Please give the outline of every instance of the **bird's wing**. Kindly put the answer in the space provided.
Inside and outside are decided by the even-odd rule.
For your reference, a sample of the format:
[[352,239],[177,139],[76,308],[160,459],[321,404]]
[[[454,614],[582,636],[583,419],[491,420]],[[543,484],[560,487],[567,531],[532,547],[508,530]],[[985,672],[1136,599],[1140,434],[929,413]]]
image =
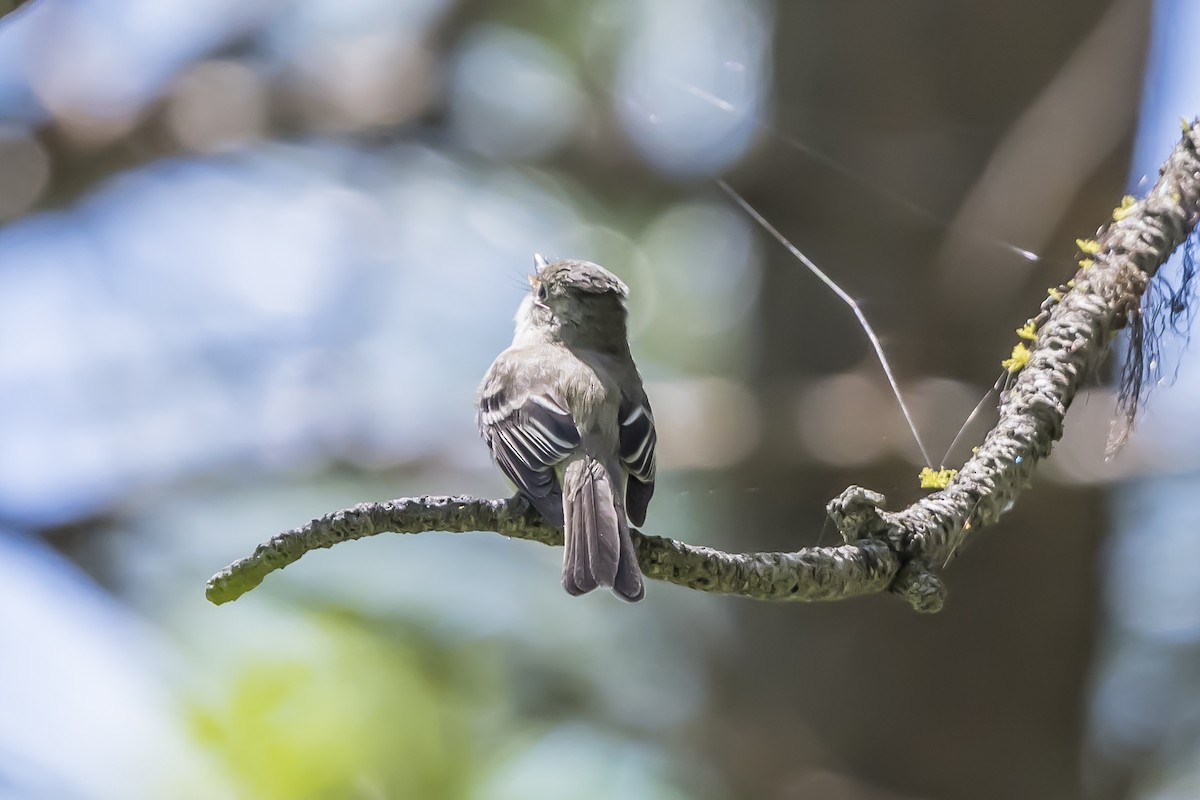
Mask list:
[[505,475],[548,521],[561,527],[563,523],[562,494],[553,468],[565,459],[581,444],[581,438],[574,421],[564,402],[550,389],[542,388],[513,395],[506,390],[503,382],[489,374],[481,391],[478,419],[480,430],[497,464]]
[[648,399],[644,397],[634,400],[627,399],[623,402],[619,412],[620,459],[629,476],[626,489],[626,511],[631,521],[636,525],[644,524],[648,506],[654,491],[656,475],[656,459],[655,452],[657,439],[653,415]]

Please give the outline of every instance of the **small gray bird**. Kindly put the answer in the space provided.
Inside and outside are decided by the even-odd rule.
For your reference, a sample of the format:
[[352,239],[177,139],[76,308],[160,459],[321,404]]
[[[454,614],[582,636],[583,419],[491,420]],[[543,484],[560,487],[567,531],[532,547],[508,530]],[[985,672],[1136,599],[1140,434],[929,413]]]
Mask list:
[[605,586],[627,601],[639,601],[644,595],[644,582],[633,547],[627,519],[642,525],[654,490],[656,433],[652,413],[627,339],[627,286],[598,264],[576,260],[549,262],[535,254],[531,290],[518,307],[513,344],[498,356],[483,379],[478,398],[480,431],[501,471],[549,522],[565,529],[562,586],[574,596]]

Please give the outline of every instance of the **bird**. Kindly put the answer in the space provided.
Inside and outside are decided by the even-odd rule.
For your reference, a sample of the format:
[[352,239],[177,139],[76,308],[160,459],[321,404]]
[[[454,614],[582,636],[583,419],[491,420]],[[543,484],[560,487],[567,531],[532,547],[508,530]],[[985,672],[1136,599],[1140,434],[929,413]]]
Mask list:
[[479,430],[501,472],[549,523],[564,530],[562,585],[568,594],[581,595],[603,587],[633,603],[645,597],[645,582],[630,534],[630,524],[643,525],[655,487],[657,438],[654,416],[628,342],[627,286],[608,269],[589,261],[570,259],[551,261],[536,253],[529,291],[518,305],[512,344],[495,359],[483,378],[477,396]]

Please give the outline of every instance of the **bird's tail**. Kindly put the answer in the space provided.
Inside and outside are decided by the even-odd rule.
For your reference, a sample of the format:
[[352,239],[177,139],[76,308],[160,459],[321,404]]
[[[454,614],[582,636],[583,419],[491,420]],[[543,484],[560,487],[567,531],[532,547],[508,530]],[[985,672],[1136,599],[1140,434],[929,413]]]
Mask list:
[[610,588],[619,596],[634,603],[644,597],[644,582],[635,554],[623,505],[608,470],[598,461],[585,453],[568,460],[562,475],[565,541],[562,584],[565,590],[572,595],[584,594],[598,587]]

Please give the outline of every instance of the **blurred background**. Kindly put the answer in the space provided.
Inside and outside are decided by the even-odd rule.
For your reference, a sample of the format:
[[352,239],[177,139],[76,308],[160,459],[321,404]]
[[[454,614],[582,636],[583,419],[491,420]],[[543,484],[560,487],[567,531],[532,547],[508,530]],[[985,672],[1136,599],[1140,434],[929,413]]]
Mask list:
[[659,419],[660,481],[646,530],[737,551],[834,543],[822,506],[850,482],[884,491],[895,508],[921,496],[915,475],[924,462],[852,314],[715,187],[720,175],[857,297],[881,334],[934,458],[958,466],[992,422],[994,403],[942,458],[1043,296],[1073,272],[1074,238],[1090,236],[1125,191],[1143,192],[1200,101],[1194,54],[1200,6],[1190,0],[842,0],[503,0],[208,0],[32,0],[0,18],[0,799],[391,798],[500,800],[638,798],[1189,798],[1200,796],[1200,578],[1196,565],[1200,368],[1171,339],[1141,429],[1116,461],[1102,459],[1114,397],[1100,380],[1070,410],[1066,437],[1019,505],[952,564],[947,610],[925,619],[888,596],[827,605],[768,605],[654,584],[637,607],[599,593],[575,600],[559,589],[559,551],[489,535],[380,536],[310,555],[235,604],[214,608],[202,598],[206,577],[278,531],[355,502],[424,493],[505,494],[474,427],[473,390],[506,343],[534,251],[600,261],[630,283],[633,345]]

